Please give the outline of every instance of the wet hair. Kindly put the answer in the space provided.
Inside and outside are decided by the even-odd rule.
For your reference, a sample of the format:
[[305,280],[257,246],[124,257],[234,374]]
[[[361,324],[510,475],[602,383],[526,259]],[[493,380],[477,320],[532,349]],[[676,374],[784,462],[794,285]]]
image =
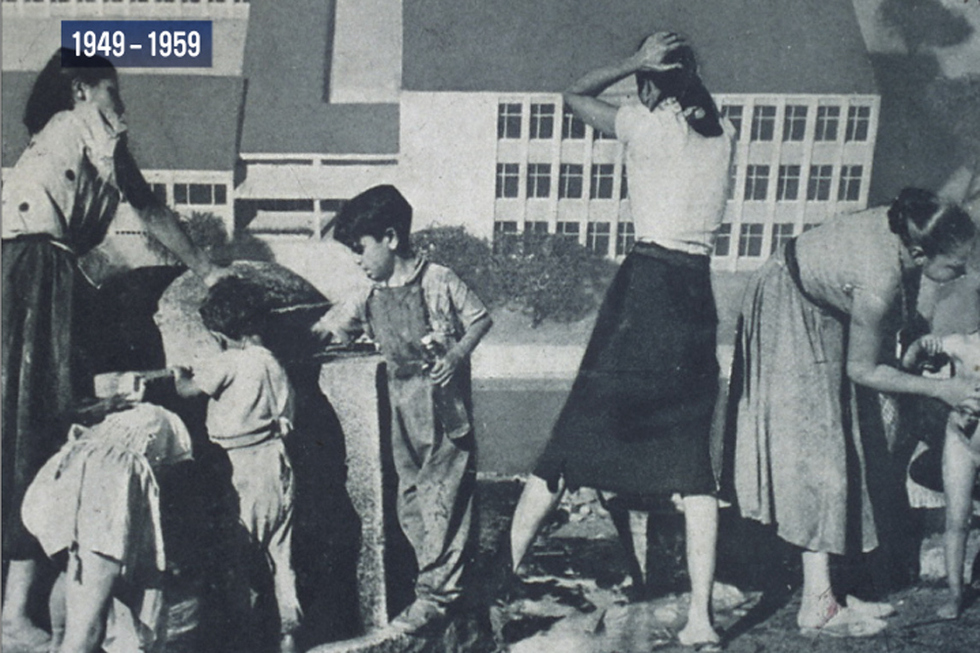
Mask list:
[[379,242],[385,236],[389,229],[394,231],[398,238],[397,254],[403,258],[411,255],[410,235],[413,208],[400,192],[393,185],[379,185],[366,190],[345,203],[337,215],[334,228],[334,239],[342,243],[355,252],[359,251],[361,237],[370,236]]
[[237,277],[225,277],[209,288],[207,296],[199,311],[205,326],[210,330],[221,334],[233,340],[240,340],[243,336],[263,335],[268,309],[265,299],[265,292],[256,284]]
[[[653,84],[661,93],[657,105],[669,98],[675,98],[683,110],[694,108],[694,112],[686,115],[686,119],[693,129],[701,135],[707,137],[720,136],[723,132],[719,111],[710,94],[699,77],[697,61],[693,49],[685,45],[674,50],[666,55],[664,62],[669,64],[676,63],[680,64],[679,68],[661,72],[653,71],[640,71],[636,73],[637,92],[641,94],[647,84]],[[648,37],[641,41],[637,50],[642,48]]]
[[888,211],[889,226],[892,232],[898,235],[907,248],[916,247],[921,248],[925,256],[930,257],[951,252],[954,248],[970,241],[976,236],[977,229],[969,214],[959,206],[942,200],[930,191],[917,188],[904,188],[893,202]]
[[100,56],[86,57],[78,57],[71,48],[60,48],[49,60],[36,79],[28,98],[23,119],[23,123],[31,136],[38,133],[56,113],[74,108],[73,88],[74,82],[79,81],[89,86],[95,86],[107,79],[114,81],[117,77],[116,69],[110,61]]

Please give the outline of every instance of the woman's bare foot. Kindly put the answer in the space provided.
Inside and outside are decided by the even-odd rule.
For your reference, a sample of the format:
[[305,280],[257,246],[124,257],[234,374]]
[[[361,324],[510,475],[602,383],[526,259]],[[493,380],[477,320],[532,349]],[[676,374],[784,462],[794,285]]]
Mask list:
[[962,610],[962,595],[953,595],[950,599],[938,608],[937,613],[940,619],[953,620],[958,619]]
[[818,595],[809,597],[804,595],[801,602],[801,607],[797,617],[798,628],[808,630],[819,629],[826,625],[842,609],[831,591],[827,591]]

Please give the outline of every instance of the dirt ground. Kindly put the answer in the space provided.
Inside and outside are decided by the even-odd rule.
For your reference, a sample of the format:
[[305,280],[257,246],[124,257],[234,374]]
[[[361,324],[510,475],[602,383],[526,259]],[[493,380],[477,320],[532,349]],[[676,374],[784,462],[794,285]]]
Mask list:
[[[498,643],[513,653],[628,653],[634,651],[691,651],[677,643],[674,633],[683,625],[686,582],[683,562],[682,517],[665,511],[652,517],[661,527],[650,532],[650,587],[645,593],[636,591],[628,574],[631,562],[619,541],[608,513],[590,491],[582,491],[566,499],[537,543],[522,575],[523,587],[513,598],[490,612]],[[960,619],[954,622],[938,620],[934,614],[945,594],[943,585],[911,583],[871,598],[889,601],[897,610],[880,633],[869,637],[804,636],[796,628],[795,617],[799,604],[797,553],[771,540],[766,533],[739,522],[730,509],[723,511],[714,611],[726,651],[738,653],[854,652],[923,652],[963,653],[980,651],[980,603],[974,599]],[[521,489],[519,480],[480,483],[481,551],[478,568],[493,560]]]

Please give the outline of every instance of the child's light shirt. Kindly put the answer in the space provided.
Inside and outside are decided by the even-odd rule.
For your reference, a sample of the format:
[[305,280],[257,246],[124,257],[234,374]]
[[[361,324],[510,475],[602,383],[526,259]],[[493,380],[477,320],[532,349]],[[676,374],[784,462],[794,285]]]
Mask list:
[[[469,330],[476,321],[488,315],[486,307],[476,294],[450,269],[419,257],[416,261],[414,272],[404,284],[421,283],[430,325],[433,331],[457,341]],[[367,310],[368,300],[372,292],[385,284],[375,284],[365,292],[343,302],[326,314],[320,323],[342,340],[347,341],[363,332],[372,337],[370,318]]]
[[227,449],[249,446],[286,434],[291,430],[294,411],[293,390],[284,369],[269,350],[259,345],[247,344],[243,349],[229,349],[208,361],[194,371],[194,380],[197,386],[210,397],[206,422],[210,439]]

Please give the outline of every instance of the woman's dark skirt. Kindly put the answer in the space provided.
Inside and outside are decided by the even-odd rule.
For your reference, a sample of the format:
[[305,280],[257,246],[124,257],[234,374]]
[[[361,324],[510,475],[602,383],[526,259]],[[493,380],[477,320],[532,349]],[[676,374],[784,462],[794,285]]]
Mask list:
[[73,254],[56,247],[47,236],[30,236],[2,242],[2,424],[2,491],[3,559],[35,559],[42,555],[36,541],[25,529],[20,518],[20,508],[25,491],[39,469],[59,448],[66,438],[62,419],[78,395],[84,391],[87,376],[81,373],[80,355],[74,335],[77,291],[80,282]]
[[714,494],[716,487],[709,452],[709,438],[718,388],[719,369],[716,358],[717,315],[710,280],[710,258],[678,252],[640,242],[623,263],[605,297],[574,385],[534,472],[554,489],[562,476],[570,488],[584,486],[626,494],[648,495],[678,492],[685,494]]

